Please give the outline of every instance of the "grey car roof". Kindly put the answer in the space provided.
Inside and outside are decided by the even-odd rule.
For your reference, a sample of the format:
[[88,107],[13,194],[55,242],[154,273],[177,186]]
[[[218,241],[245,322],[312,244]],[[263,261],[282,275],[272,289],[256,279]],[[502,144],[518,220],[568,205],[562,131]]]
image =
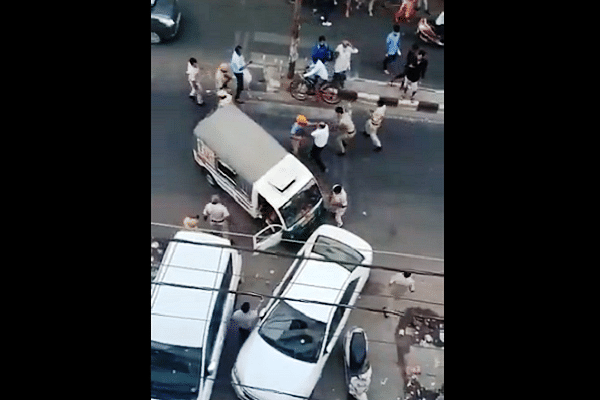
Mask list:
[[255,182],[286,156],[288,152],[267,132],[257,123],[234,105],[229,105],[219,108],[213,113],[198,123],[194,130],[194,134],[202,140],[216,155],[220,159],[242,177],[251,183]]

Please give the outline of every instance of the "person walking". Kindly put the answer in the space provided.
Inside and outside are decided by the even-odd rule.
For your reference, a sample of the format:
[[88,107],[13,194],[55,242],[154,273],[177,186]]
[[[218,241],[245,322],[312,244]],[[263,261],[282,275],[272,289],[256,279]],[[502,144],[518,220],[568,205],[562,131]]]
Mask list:
[[419,45],[416,42],[411,45],[411,49],[409,51],[407,55],[406,60],[403,71],[390,80],[390,84],[396,80],[401,79],[401,89],[403,89],[404,83],[404,77],[406,74],[407,65],[411,64],[416,65],[417,59],[417,53],[419,49]]
[[224,89],[228,89],[228,83],[232,80],[232,76],[228,72],[228,67],[227,63],[221,63],[217,69],[215,75],[215,85],[217,91]]
[[343,222],[341,217],[345,214],[348,204],[347,196],[346,192],[340,184],[335,184],[332,188],[332,193],[330,196],[330,205],[331,209],[335,216],[335,220],[338,228],[343,226]]
[[352,120],[349,112],[345,112],[342,107],[339,106],[335,108],[337,120],[337,129],[339,132],[336,138],[337,146],[340,151],[336,154],[340,156],[345,155],[346,151],[346,147],[350,139],[354,138],[356,131],[355,126]]
[[223,237],[227,237],[227,231],[228,219],[230,215],[227,209],[224,205],[220,203],[220,199],[218,195],[213,195],[211,198],[211,202],[206,205],[203,211],[203,215],[205,222],[208,218],[211,227],[222,232],[223,232]]
[[190,229],[194,229],[198,228],[199,220],[199,215],[195,215],[197,216],[186,216],[183,221],[183,224],[185,228]]
[[381,126],[386,110],[386,106],[383,100],[379,99],[377,103],[377,108],[374,110],[370,110],[371,114],[370,118],[366,121],[364,135],[370,137],[375,148],[374,151],[382,151],[382,146],[377,134],[378,131]]
[[299,151],[302,141],[306,135],[305,129],[309,126],[317,126],[309,122],[304,115],[298,115],[294,123],[291,128],[290,133],[290,139],[293,153],[297,158],[299,155]]
[[258,321],[258,315],[256,310],[251,310],[249,302],[244,302],[240,309],[236,310],[232,315],[231,319],[234,326],[238,328],[239,334],[239,338],[240,346],[245,342],[252,330],[256,325]]
[[341,87],[344,88],[344,82],[347,78],[346,73],[350,70],[351,66],[351,55],[358,53],[358,49],[352,46],[352,44],[348,40],[344,40],[336,47],[335,51],[337,54],[334,65],[334,72],[333,81],[338,81]]
[[195,97],[198,105],[202,106],[205,104],[203,99],[202,94],[203,89],[200,83],[200,77],[199,79],[200,70],[197,64],[197,60],[193,57],[188,60],[186,73],[188,76],[188,81],[191,87],[191,91],[189,95],[192,99]]
[[397,56],[402,55],[400,50],[401,46],[400,31],[400,25],[396,24],[393,27],[393,32],[389,33],[386,39],[386,47],[387,49],[386,56],[383,62],[383,67],[384,73],[389,75],[390,73],[388,70],[388,64],[396,60]]
[[400,284],[400,285],[408,287],[411,293],[415,291],[415,282],[413,278],[411,277],[412,273],[410,272],[399,272],[395,274],[394,274],[390,280],[389,285],[396,283]]
[[328,172],[328,170],[321,158],[321,154],[327,143],[329,136],[329,126],[325,122],[321,121],[317,126],[317,128],[310,134],[314,139],[313,145],[311,149],[310,156],[317,164],[324,173]]
[[420,79],[425,77],[425,73],[428,65],[428,61],[425,57],[426,53],[424,50],[419,50],[415,62],[412,64],[407,64],[406,72],[403,83],[404,89],[404,94],[405,96],[409,88],[412,93],[410,99],[412,102],[418,89],[418,82]]
[[244,102],[240,100],[240,95],[244,87],[244,80],[243,71],[246,67],[252,63],[252,60],[246,63],[242,54],[241,55],[242,46],[237,45],[234,50],[230,64],[232,71],[236,78],[237,82],[236,94],[234,99],[238,104],[243,104]]

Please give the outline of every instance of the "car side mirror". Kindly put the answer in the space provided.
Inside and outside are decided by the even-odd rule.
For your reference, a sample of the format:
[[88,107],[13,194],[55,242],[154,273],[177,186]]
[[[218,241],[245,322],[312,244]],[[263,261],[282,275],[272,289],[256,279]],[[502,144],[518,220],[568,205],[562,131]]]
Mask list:
[[267,307],[263,308],[259,311],[259,315],[258,313],[260,319],[264,318],[264,317],[266,314],[266,308]]

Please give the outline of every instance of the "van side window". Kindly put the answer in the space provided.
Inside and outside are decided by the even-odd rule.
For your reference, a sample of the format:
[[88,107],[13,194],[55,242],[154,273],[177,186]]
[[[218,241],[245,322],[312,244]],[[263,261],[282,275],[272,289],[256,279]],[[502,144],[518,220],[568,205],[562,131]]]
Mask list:
[[229,289],[232,278],[232,271],[233,267],[232,262],[232,255],[229,253],[229,261],[226,270],[223,275],[222,281],[216,298],[212,316],[207,336],[204,366],[204,371],[208,367],[212,354],[217,334],[222,320],[223,312]]
[[233,184],[236,184],[236,178],[237,174],[235,171],[220,160],[218,160],[217,165],[217,169],[223,174],[228,177]]

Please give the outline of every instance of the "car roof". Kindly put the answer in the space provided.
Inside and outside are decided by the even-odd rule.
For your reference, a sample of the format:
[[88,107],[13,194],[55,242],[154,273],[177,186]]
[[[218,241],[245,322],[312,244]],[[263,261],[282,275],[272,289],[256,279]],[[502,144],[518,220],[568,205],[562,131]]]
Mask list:
[[333,306],[311,303],[309,301],[318,301],[328,303],[336,303],[347,280],[351,274],[347,269],[336,263],[317,260],[307,260],[297,273],[296,277],[290,284],[287,290],[283,293],[283,297],[290,298],[301,299],[309,302],[286,301],[287,303],[310,318],[327,323],[329,315]]
[[234,169],[236,173],[246,180],[251,183],[256,181],[286,156],[288,152],[261,126],[234,105],[228,105],[219,108],[213,113],[199,122],[194,130],[194,134],[204,142],[216,155],[220,159],[230,167]]
[[[151,339],[158,342],[183,346],[201,348],[207,323],[210,319],[216,291],[186,288],[163,285],[153,285],[151,304]],[[182,231],[177,233],[167,247],[157,275],[157,283],[167,283],[198,287],[219,288],[222,278],[222,273],[226,267],[231,250],[218,247],[189,243],[178,242],[182,240],[198,243],[220,244],[231,245],[229,240],[203,233]]]

